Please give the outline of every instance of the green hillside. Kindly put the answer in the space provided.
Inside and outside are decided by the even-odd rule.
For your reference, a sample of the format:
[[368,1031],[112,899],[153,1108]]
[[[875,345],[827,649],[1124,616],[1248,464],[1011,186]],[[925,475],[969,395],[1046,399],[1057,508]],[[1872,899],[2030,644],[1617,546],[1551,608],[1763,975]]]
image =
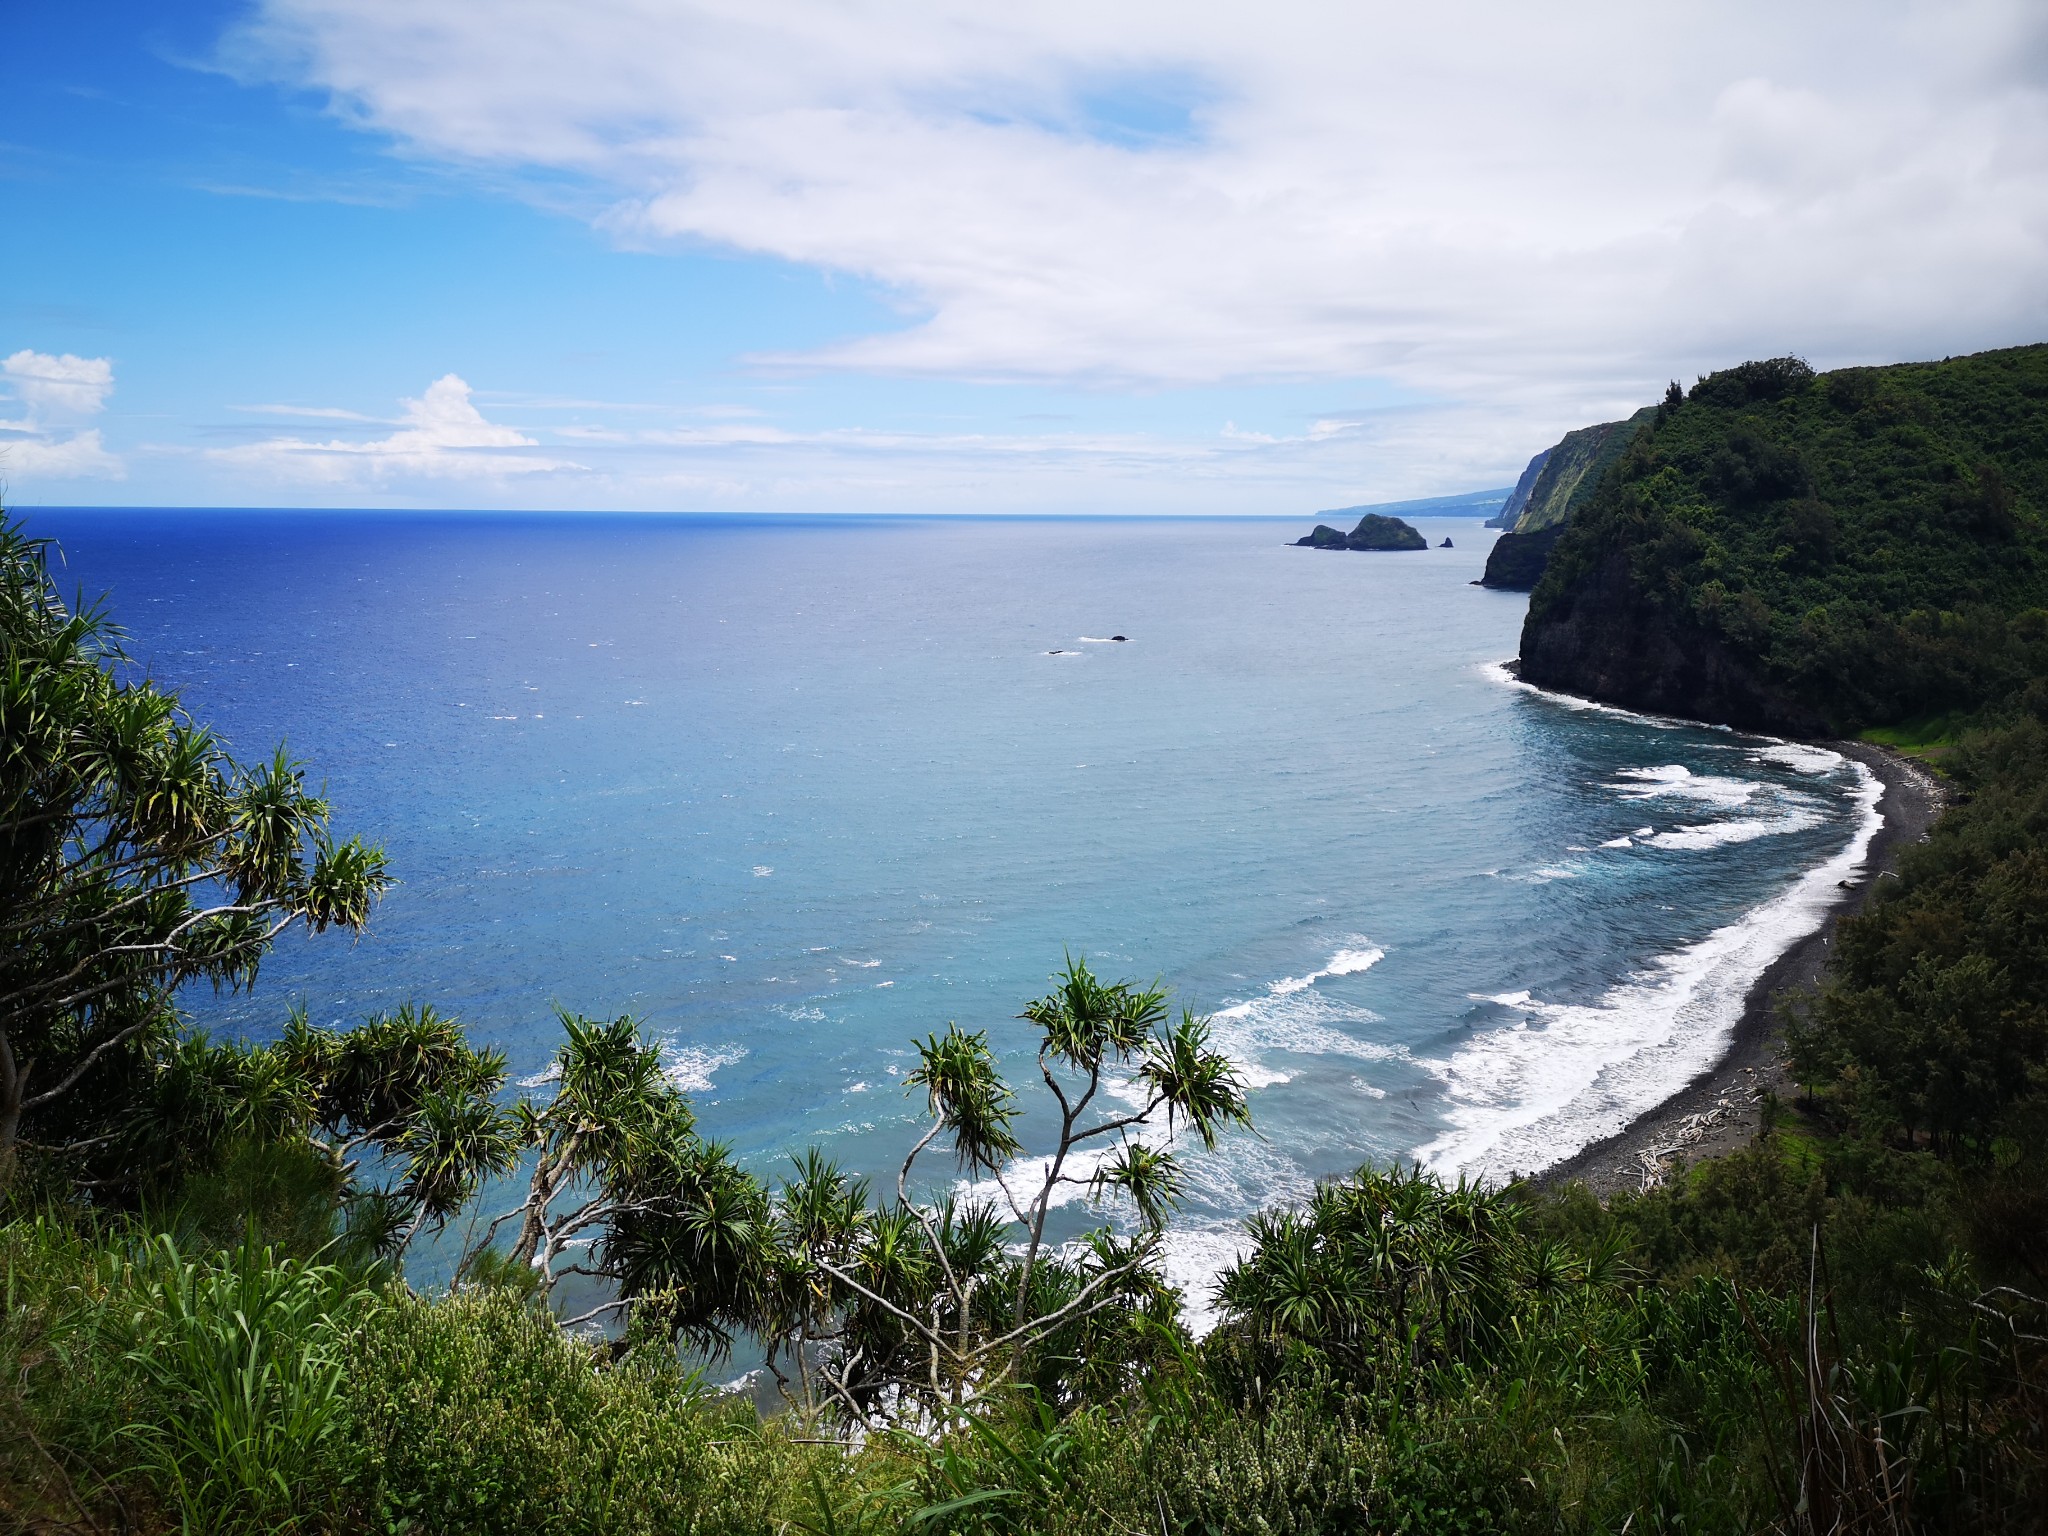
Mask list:
[[1632,442],[1636,431],[1653,415],[1653,408],[1642,409],[1624,420],[1578,429],[1569,433],[1542,457],[1543,463],[1512,529],[1524,536],[1561,524],[1591,496],[1604,474]]
[[1528,680],[1638,707],[1792,731],[1845,730],[1973,708],[2010,694],[2048,666],[2048,347],[2038,345],[1928,363],[1814,373],[1796,358],[1747,363],[1701,380],[1688,397],[1673,391],[1576,511],[1533,595],[1521,645]]

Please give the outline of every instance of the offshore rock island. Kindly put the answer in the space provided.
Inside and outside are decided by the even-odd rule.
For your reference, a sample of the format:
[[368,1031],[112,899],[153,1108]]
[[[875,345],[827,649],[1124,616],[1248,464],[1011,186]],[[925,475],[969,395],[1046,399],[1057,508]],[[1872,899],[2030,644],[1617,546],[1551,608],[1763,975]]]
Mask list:
[[1318,524],[1310,534],[1294,542],[1296,546],[1330,550],[1384,551],[1424,550],[1429,547],[1425,538],[1412,526],[1400,518],[1367,512],[1348,535],[1326,524]]

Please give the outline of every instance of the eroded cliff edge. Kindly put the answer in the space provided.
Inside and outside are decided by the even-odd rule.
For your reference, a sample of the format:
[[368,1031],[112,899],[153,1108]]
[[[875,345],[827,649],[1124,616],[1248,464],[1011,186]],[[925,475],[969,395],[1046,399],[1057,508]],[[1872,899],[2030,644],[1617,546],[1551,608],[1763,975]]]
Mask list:
[[1508,530],[1494,545],[1479,585],[1502,590],[1530,591],[1543,574],[1551,551],[1572,513],[1587,501],[1606,472],[1655,412],[1648,406],[1625,419],[1568,432],[1560,442],[1532,458],[1503,509],[1501,526]]

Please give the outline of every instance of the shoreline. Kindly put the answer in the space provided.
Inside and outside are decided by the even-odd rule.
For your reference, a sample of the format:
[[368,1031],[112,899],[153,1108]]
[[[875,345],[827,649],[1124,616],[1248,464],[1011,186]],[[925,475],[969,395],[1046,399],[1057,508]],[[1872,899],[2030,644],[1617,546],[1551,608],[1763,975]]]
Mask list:
[[1781,1027],[1778,1010],[1784,995],[1813,986],[1823,973],[1834,928],[1842,916],[1859,911],[1878,880],[1895,871],[1899,849],[1922,841],[1947,802],[1947,789],[1926,768],[1888,749],[1863,742],[1833,741],[1813,743],[1863,763],[1883,786],[1876,808],[1881,821],[1864,853],[1860,874],[1840,891],[1816,929],[1793,943],[1765,969],[1746,993],[1743,1009],[1719,1060],[1613,1134],[1532,1175],[1534,1185],[1547,1188],[1578,1180],[1599,1196],[1646,1187],[1645,1180],[1661,1160],[1668,1169],[1674,1156],[1687,1164],[1749,1145],[1761,1124],[1761,1100],[1767,1091],[1787,1098],[1794,1087],[1779,1054]]

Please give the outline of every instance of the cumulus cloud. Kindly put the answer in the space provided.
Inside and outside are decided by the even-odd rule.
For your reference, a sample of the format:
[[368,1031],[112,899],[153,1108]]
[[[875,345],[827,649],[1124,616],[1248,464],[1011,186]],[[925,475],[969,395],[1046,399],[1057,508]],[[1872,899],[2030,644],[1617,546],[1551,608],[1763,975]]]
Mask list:
[[89,416],[101,411],[114,386],[111,359],[42,354],[24,348],[0,361],[0,368],[20,400],[32,414],[40,416]]
[[114,387],[111,359],[61,354],[53,355],[22,349],[0,360],[0,383],[7,385],[23,414],[15,420],[0,419],[0,469],[13,474],[54,479],[124,477],[125,465],[105,448],[100,429],[82,427],[83,420],[101,412]]
[[1449,399],[1585,413],[1636,404],[1672,373],[1798,348],[1822,363],[1947,353],[2048,334],[2048,12],[2029,0],[1900,0],[1888,5],[1727,0],[1646,7],[1627,1],[1239,5],[1071,0],[997,10],[965,0],[850,6],[842,0],[524,0],[508,12],[502,0],[265,0],[229,46],[238,68],[324,89],[351,119],[443,160],[582,175],[612,199],[601,221],[623,241],[709,242],[869,279],[902,305],[904,324],[780,363],[948,377],[1162,385],[1283,378],[1385,377]]
[[[431,383],[421,397],[401,401],[403,426],[386,437],[359,441],[339,440],[315,441],[282,435],[230,448],[209,450],[211,460],[270,471],[281,478],[329,483],[411,477],[496,480],[511,476],[580,470],[583,466],[535,452],[539,442],[515,429],[488,421],[473,403],[471,386],[453,372]],[[327,408],[294,408],[293,413],[359,420],[368,419]]]

